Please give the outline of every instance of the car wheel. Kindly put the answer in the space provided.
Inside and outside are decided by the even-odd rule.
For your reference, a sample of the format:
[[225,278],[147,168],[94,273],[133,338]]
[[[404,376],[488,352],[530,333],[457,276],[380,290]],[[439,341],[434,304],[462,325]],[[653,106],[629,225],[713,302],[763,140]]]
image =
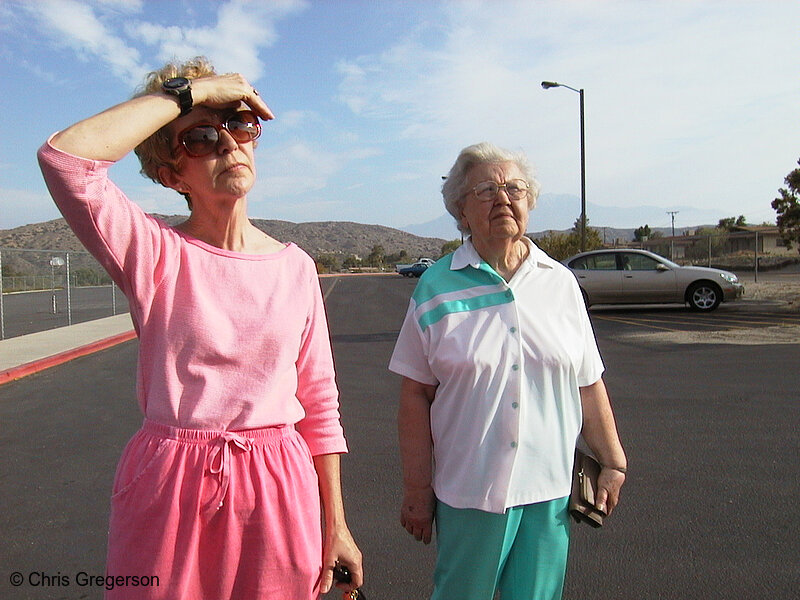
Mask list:
[[687,295],[687,299],[692,309],[699,311],[711,311],[717,308],[722,300],[722,291],[720,287],[710,282],[695,282],[688,288]]

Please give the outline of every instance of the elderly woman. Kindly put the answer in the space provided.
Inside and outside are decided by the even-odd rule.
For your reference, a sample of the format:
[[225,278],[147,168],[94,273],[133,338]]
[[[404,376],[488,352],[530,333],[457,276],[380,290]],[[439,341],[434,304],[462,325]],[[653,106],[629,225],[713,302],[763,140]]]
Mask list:
[[[274,116],[250,83],[240,74],[217,75],[204,58],[151,72],[143,90],[133,98],[55,134],[39,151],[39,161],[51,193],[67,222],[127,295],[139,342],[137,393],[145,424],[126,447],[117,470],[112,493],[107,575],[157,576],[158,586],[121,585],[106,593],[107,598],[166,599],[311,599],[331,589],[334,564],[340,562],[352,571],[352,583],[342,586],[346,593],[362,584],[361,557],[346,524],[340,487],[339,454],[346,451],[325,314],[314,261],[294,244],[279,243],[255,227],[247,218],[247,196],[256,181],[255,141],[261,132],[260,120]],[[108,179],[108,167],[136,148],[144,174],[186,196],[192,211],[188,219],[173,228],[147,215]]]
[[462,246],[427,269],[414,292],[389,367],[403,377],[398,418],[404,485],[400,522],[417,539],[429,544],[435,517],[437,537],[437,561],[432,599],[491,600],[498,588],[504,600],[540,600],[561,598],[569,539],[568,501],[575,444],[580,433],[604,466],[599,479],[599,502],[609,514],[617,504],[627,462],[619,440],[608,396],[601,378],[603,367],[580,292],[573,275],[524,236],[539,189],[525,157],[484,143],[463,149],[442,186],[446,207],[468,238]]

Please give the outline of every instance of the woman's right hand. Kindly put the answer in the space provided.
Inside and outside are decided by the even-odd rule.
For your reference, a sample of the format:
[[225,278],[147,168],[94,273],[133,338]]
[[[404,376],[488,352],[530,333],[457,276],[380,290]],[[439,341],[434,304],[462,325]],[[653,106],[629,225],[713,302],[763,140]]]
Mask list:
[[401,525],[417,540],[427,544],[431,542],[432,537],[435,506],[435,496],[431,486],[419,489],[405,489],[401,510]]
[[191,82],[194,105],[204,105],[215,108],[223,107],[243,101],[258,116],[264,120],[270,120],[274,118],[273,113],[256,90],[243,75],[236,73],[227,74],[195,79]]

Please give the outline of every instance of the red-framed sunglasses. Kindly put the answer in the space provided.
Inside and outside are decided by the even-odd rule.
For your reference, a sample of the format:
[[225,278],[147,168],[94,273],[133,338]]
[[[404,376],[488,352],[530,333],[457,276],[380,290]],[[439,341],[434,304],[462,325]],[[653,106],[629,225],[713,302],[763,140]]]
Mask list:
[[195,124],[179,133],[178,138],[180,144],[188,155],[194,157],[202,157],[214,152],[219,141],[221,129],[225,129],[238,143],[245,143],[257,139],[261,133],[261,126],[257,116],[249,111],[241,111],[233,114],[219,124],[207,123]]

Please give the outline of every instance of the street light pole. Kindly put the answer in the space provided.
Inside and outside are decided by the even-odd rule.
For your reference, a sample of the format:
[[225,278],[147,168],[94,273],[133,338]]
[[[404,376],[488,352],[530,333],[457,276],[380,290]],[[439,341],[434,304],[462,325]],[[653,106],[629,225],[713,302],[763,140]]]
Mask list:
[[541,85],[544,90],[556,87],[563,87],[571,90],[579,94],[580,122],[580,141],[581,163],[581,204],[580,227],[581,243],[580,248],[582,252],[586,250],[586,206],[585,183],[585,142],[584,109],[584,89],[577,89],[567,85],[549,81],[542,81]]

